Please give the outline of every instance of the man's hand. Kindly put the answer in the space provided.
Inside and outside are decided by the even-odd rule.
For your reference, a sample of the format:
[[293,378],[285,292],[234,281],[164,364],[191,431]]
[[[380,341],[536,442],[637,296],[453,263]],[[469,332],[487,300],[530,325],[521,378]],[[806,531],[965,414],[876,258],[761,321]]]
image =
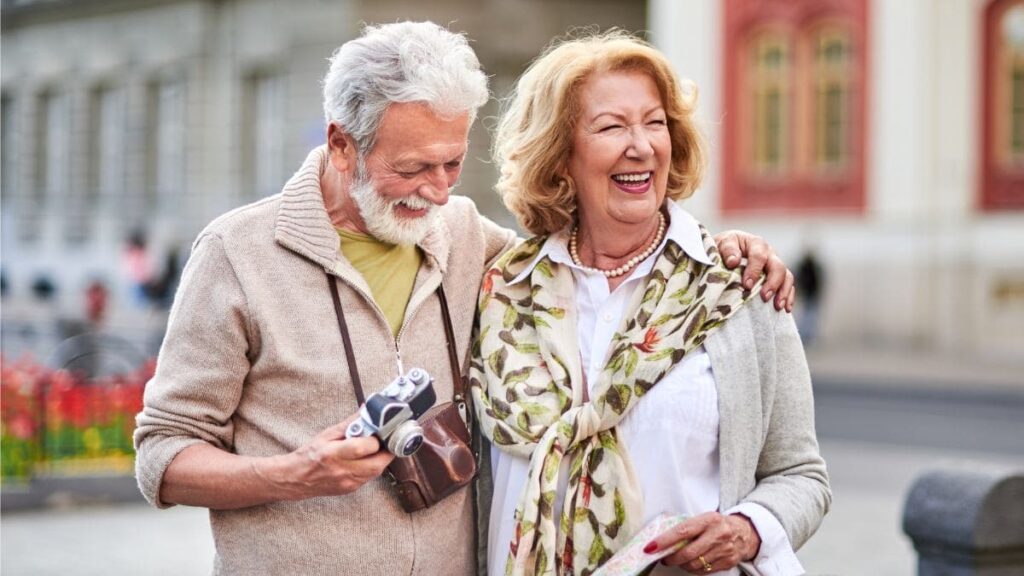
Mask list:
[[355,415],[319,433],[307,444],[288,454],[262,457],[237,455],[205,443],[194,444],[181,451],[172,461],[165,472],[159,497],[164,504],[181,504],[219,509],[234,509],[287,500],[297,500],[319,496],[348,494],[358,489],[367,482],[381,475],[395,456],[382,450],[376,437],[346,439],[345,431],[349,423],[355,419]]
[[353,415],[344,421],[321,432],[306,445],[275,461],[254,461],[254,470],[262,477],[287,495],[287,499],[296,500],[318,496],[342,495],[356,491],[366,483],[380,476],[395,456],[386,450],[381,450],[379,442],[375,436],[352,438],[345,438],[346,427],[357,417]]
[[747,264],[743,279],[744,286],[751,287],[764,272],[766,277],[761,289],[761,295],[765,303],[774,298],[774,305],[777,310],[791,312],[795,299],[795,288],[794,277],[770,245],[762,237],[737,230],[729,230],[715,235],[714,237],[726,266],[733,269],[740,264],[742,258],[747,258]]

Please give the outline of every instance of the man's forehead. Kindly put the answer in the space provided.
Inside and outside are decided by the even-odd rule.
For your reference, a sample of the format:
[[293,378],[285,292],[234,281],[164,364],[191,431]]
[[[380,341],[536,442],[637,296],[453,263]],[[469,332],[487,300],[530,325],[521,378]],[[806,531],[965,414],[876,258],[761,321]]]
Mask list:
[[438,112],[426,102],[392,102],[387,107],[381,119],[380,130],[385,130],[391,127],[398,127],[402,129],[408,129],[415,126],[427,126],[449,130],[456,130],[468,131],[470,111],[447,113],[443,114]]
[[452,116],[441,116],[424,103],[394,103],[389,106],[382,119],[378,132],[374,151],[388,156],[393,162],[412,161],[446,162],[465,153],[468,146],[468,136],[470,124],[468,112]]

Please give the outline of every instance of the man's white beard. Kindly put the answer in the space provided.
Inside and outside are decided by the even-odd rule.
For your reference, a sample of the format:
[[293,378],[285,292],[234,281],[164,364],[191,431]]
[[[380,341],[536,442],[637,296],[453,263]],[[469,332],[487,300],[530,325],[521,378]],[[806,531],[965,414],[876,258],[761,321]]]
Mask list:
[[[431,202],[414,194],[405,198],[394,200],[385,199],[378,193],[363,168],[359,165],[359,169],[350,188],[350,194],[357,206],[368,232],[374,237],[384,242],[401,245],[414,245],[419,243],[433,226],[438,216],[437,206]],[[427,213],[422,216],[414,218],[401,218],[396,215],[395,208],[399,203],[415,210],[427,209]]]

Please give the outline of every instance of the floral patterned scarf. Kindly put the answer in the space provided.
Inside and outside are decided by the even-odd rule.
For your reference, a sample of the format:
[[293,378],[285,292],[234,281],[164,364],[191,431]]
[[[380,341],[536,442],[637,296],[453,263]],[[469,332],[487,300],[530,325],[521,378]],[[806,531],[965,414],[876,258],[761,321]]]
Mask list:
[[[611,344],[611,352],[587,402],[582,401],[585,382],[579,355],[572,269],[544,258],[534,266],[528,279],[509,285],[536,257],[547,238],[533,238],[503,256],[485,275],[479,303],[479,330],[474,342],[471,389],[483,433],[501,449],[531,460],[524,492],[515,513],[515,535],[506,566],[505,574],[589,574],[629,541],[641,521],[643,501],[628,454],[617,440],[617,424],[631,407],[689,352],[700,346],[707,337],[751,297],[741,284],[742,267],[732,271],[723,266],[716,245],[702,226],[702,241],[714,264],[708,266],[692,259],[671,239],[658,257],[642,291],[638,289]],[[553,510],[562,458],[570,457],[570,475],[562,511]]]

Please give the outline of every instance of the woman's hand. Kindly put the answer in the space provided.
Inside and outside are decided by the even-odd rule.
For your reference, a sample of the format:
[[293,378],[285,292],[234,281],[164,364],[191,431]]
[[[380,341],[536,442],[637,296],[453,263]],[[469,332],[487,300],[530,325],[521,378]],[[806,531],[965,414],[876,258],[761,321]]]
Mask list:
[[662,559],[662,563],[671,566],[679,566],[692,574],[703,574],[731,569],[742,561],[752,560],[757,554],[760,546],[760,538],[755,528],[749,519],[740,514],[724,515],[717,512],[708,512],[687,520],[659,536],[645,547],[644,552],[649,554],[684,541],[689,542],[676,552]]
[[775,308],[780,311],[784,309],[788,312],[792,312],[795,295],[794,277],[770,245],[762,237],[737,230],[730,230],[715,235],[714,237],[726,266],[733,269],[740,264],[742,257],[748,259],[743,281],[746,287],[752,286],[764,271],[766,278],[761,290],[762,299],[767,302],[774,297]]

